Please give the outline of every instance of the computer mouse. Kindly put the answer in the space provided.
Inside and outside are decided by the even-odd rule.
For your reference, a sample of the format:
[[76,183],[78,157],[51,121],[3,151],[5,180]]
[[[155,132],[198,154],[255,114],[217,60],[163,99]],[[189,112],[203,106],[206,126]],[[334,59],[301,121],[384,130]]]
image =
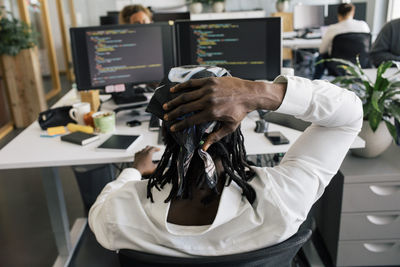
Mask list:
[[256,122],[256,126],[254,130],[257,133],[263,133],[267,131],[268,129],[268,122],[264,120],[257,120]]
[[134,120],[126,122],[126,125],[130,127],[140,126],[142,123],[140,121],[136,120]]

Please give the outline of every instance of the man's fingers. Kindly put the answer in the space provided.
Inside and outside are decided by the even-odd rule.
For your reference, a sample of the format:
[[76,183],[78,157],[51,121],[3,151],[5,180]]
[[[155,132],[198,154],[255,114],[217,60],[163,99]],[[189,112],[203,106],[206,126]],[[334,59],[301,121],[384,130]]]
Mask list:
[[183,104],[171,111],[164,116],[164,120],[172,121],[173,120],[179,117],[188,113],[202,110],[204,107],[204,105],[201,100],[196,100],[198,101],[190,102],[192,103]]
[[159,149],[161,148],[155,147],[152,146],[149,150],[148,152],[151,153],[153,153],[161,150]]
[[222,125],[218,130],[210,134],[203,145],[202,149],[205,151],[207,151],[210,146],[216,142],[217,142],[223,138],[224,137],[233,132],[234,132],[238,125],[234,126],[236,125],[225,124],[227,125]]
[[178,92],[185,89],[189,88],[200,87],[207,83],[208,78],[201,78],[199,79],[192,79],[186,82],[179,84],[175,86],[170,89],[171,92]]
[[184,93],[175,98],[168,102],[163,105],[163,109],[166,110],[170,110],[175,108],[176,107],[181,105],[195,100],[200,98],[205,94],[200,90],[195,90],[195,91]]
[[178,131],[183,130],[196,124],[200,124],[209,121],[207,118],[207,117],[205,112],[199,112],[183,120],[178,122],[171,126],[171,131]]

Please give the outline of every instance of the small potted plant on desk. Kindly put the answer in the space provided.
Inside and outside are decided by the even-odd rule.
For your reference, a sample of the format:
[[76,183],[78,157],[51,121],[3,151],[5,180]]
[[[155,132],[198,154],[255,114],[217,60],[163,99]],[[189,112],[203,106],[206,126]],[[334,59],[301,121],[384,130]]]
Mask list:
[[[341,65],[337,66],[345,70],[345,75],[336,78],[331,82],[355,92],[363,102],[364,120],[362,128],[359,136],[364,139],[366,143],[365,148],[352,150],[353,154],[363,157],[376,157],[385,151],[390,146],[392,139],[398,144],[398,133],[395,124],[399,127],[400,115],[400,62],[388,61],[381,64],[377,69],[376,78],[375,82],[372,82],[363,71],[357,56],[356,64],[349,61],[335,58],[326,60],[341,63]],[[395,74],[387,75],[386,71],[392,67],[396,68]]]
[[225,0],[210,0],[210,4],[212,4],[212,8],[213,12],[218,13],[220,13],[224,11],[225,7]]
[[203,3],[206,4],[208,3],[208,0],[188,0],[189,8],[190,13],[194,14],[198,14],[202,12],[203,8]]
[[276,8],[278,12],[284,12],[288,11],[289,7],[289,1],[291,0],[277,0],[276,3]]
[[39,113],[47,108],[47,106],[43,90],[42,78],[40,70],[37,52],[32,49],[37,43],[37,33],[33,31],[26,23],[13,17],[12,13],[6,12],[4,7],[0,6],[0,67],[7,91],[14,123],[17,128],[25,127],[37,119]]

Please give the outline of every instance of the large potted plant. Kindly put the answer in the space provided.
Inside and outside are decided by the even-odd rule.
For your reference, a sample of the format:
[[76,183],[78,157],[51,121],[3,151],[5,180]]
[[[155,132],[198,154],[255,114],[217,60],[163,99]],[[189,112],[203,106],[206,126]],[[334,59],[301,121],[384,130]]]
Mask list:
[[4,80],[7,91],[14,123],[18,128],[27,126],[37,119],[37,115],[47,107],[43,90],[42,79],[40,71],[39,62],[37,55],[33,49],[37,43],[37,33],[32,30],[27,24],[15,18],[10,12],[6,12],[5,8],[0,5],[0,62],[2,71],[1,75]]
[[[326,60],[337,62],[343,64],[338,66],[345,70],[345,75],[336,78],[331,82],[350,90],[354,91],[363,102],[364,120],[362,129],[359,135],[365,140],[366,144],[365,148],[352,150],[353,154],[364,157],[375,157],[381,154],[390,146],[392,139],[398,142],[398,132],[395,125],[399,123],[400,119],[400,62],[388,61],[381,64],[377,69],[376,78],[374,82],[366,75],[360,65],[358,57],[355,64],[347,60],[337,59],[332,59]],[[390,75],[387,74],[387,70],[392,67],[396,68],[396,71]]]

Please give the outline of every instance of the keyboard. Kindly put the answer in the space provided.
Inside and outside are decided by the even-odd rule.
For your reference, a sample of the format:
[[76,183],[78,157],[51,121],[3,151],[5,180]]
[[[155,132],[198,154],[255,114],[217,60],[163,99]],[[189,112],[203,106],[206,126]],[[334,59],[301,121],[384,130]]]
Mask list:
[[147,97],[143,94],[141,93],[137,93],[133,90],[126,90],[126,91],[118,93],[113,93],[112,95],[113,101],[114,99],[115,104],[119,105],[124,104],[134,103],[141,102],[145,102],[147,101]]

